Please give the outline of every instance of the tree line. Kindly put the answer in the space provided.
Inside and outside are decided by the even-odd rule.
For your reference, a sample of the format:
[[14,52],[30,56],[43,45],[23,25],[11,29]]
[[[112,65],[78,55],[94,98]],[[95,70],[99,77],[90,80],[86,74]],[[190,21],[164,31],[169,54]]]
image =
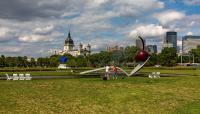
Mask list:
[[[134,66],[136,62],[135,62],[134,58],[136,54],[139,49],[134,46],[128,46],[122,50],[113,51],[111,52],[103,51],[86,56],[80,56],[74,57],[68,54],[62,55],[68,58],[68,61],[66,62],[67,66],[72,67],[101,67],[107,65],[128,66]],[[0,67],[56,67],[60,64],[60,60],[61,55],[53,55],[49,57],[43,57],[37,58],[37,60],[33,58],[28,59],[26,56],[22,57],[21,56],[15,57],[6,57],[3,55],[1,55],[0,60]],[[165,48],[160,52],[162,53],[156,54],[154,53],[149,56],[151,56],[149,60],[146,65],[151,66],[158,64],[162,65],[163,66],[174,66],[178,64],[176,63],[180,63],[180,56],[177,55],[176,50],[175,48]],[[196,62],[200,62],[200,46],[198,46],[197,49],[192,49],[190,53],[193,55]],[[189,57],[184,57],[182,58],[183,62],[188,62],[187,58]]]

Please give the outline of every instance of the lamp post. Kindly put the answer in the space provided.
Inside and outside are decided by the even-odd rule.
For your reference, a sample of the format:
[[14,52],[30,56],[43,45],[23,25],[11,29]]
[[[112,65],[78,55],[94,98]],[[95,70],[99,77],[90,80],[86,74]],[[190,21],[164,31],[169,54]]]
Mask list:
[[181,66],[183,66],[183,56],[182,58],[183,54],[181,51]]
[[190,61],[191,57],[191,51],[188,52],[189,59],[189,63],[191,63],[191,59]]
[[181,37],[182,44],[181,45],[181,66],[183,66],[183,38]]
[[194,54],[192,54],[193,56],[193,63],[195,63],[194,60]]

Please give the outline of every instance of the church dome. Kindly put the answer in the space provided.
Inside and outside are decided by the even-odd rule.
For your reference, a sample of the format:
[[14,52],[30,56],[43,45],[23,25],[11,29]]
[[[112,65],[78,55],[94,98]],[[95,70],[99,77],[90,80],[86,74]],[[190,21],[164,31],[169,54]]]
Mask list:
[[73,40],[71,38],[67,38],[65,41],[65,44],[74,44]]
[[67,44],[74,45],[74,43],[71,37],[70,32],[71,31],[69,31],[67,39],[65,40],[65,44]]

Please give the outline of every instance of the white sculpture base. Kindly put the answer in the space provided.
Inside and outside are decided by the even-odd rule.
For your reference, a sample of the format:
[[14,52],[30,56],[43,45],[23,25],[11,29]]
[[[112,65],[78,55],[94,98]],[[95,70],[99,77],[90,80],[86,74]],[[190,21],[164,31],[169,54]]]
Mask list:
[[58,67],[58,69],[68,69],[70,68],[65,65],[67,64],[60,64]]

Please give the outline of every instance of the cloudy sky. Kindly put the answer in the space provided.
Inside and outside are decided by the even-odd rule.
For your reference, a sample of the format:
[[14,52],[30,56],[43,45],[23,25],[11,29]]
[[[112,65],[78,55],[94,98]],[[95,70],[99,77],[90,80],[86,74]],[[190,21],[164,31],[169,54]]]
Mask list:
[[[0,55],[12,56],[25,55],[31,57],[49,56],[56,50],[62,50],[66,38],[69,30],[69,25],[70,25],[72,37],[76,45],[80,43],[80,42],[86,45],[90,43],[94,52],[101,50],[105,50],[106,46],[111,45],[117,45],[122,46],[135,45],[135,40],[137,35],[143,36],[146,40],[146,44],[156,44],[160,49],[162,45],[164,35],[166,31],[178,31],[178,39],[180,40],[182,36],[189,34],[200,35],[200,0],[0,0]],[[177,44],[182,44],[179,40]]]

